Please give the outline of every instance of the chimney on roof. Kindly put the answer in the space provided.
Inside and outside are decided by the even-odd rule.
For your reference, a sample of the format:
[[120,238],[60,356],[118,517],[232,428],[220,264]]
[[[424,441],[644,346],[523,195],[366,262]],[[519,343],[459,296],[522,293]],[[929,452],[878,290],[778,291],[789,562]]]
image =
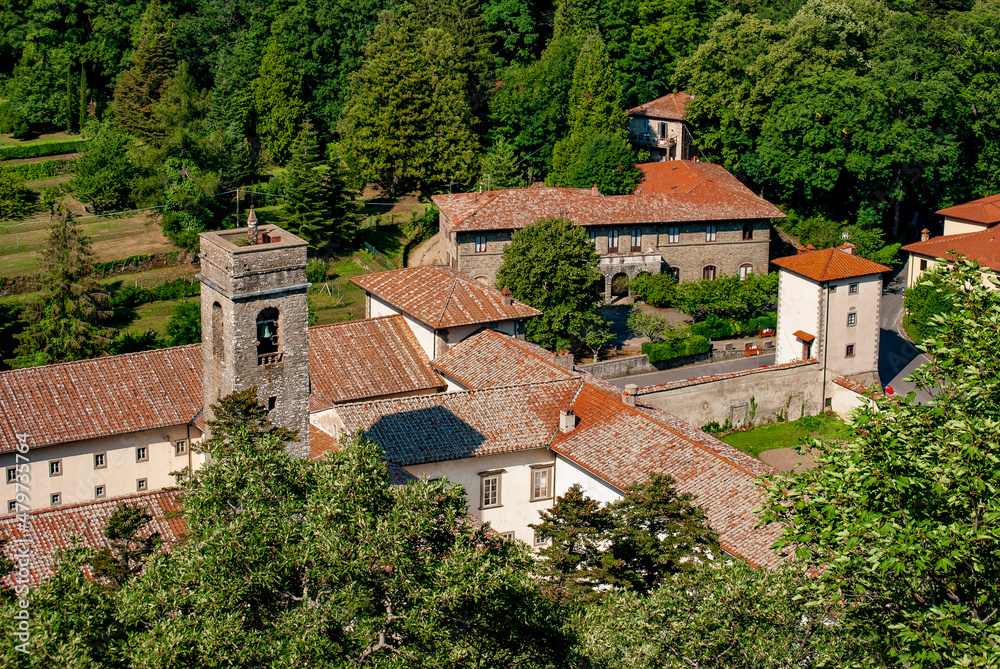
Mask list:
[[852,243],[847,242],[840,247],[839,248],[843,251],[853,255],[855,252],[855,247]]
[[571,409],[562,409],[560,412],[560,423],[559,428],[562,433],[570,433],[576,426],[576,419],[575,412]]
[[921,241],[925,241],[924,242],[929,240],[931,236],[929,229],[925,228],[921,230]]
[[804,248],[808,251],[814,251],[816,250],[814,246],[811,244],[809,244]]
[[622,399],[623,403],[634,408],[636,405],[636,399],[638,392],[638,386],[635,384],[626,384],[625,388],[622,394]]
[[511,307],[513,302],[510,290],[508,286],[504,286],[505,287],[501,290],[502,302],[503,307]]
[[552,363],[556,366],[567,371],[572,371],[574,362],[574,357],[572,353],[568,351],[558,351],[554,353]]
[[597,184],[593,184],[592,187],[592,194],[596,196],[600,196],[600,192]]
[[258,223],[253,206],[251,205],[248,216],[248,237],[250,241],[250,244],[257,244],[258,240]]
[[802,245],[799,245],[797,248],[797,253],[800,254],[805,252],[806,251],[806,247]]

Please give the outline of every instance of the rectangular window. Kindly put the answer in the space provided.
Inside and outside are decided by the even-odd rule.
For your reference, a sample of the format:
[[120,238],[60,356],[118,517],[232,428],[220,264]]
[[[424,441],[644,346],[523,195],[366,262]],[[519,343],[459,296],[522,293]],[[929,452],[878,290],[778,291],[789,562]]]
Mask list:
[[137,479],[136,485],[136,489],[139,493],[147,490],[147,479],[143,478],[141,479]]
[[855,326],[857,323],[857,312],[852,312],[847,314],[847,326]]
[[752,265],[748,264],[744,264],[739,267],[739,277],[740,281],[744,281],[749,276],[753,273],[753,269]]
[[501,472],[498,471],[480,473],[481,479],[481,504],[480,508],[485,508],[501,506],[500,486]]
[[717,241],[717,225],[708,225],[706,229],[706,242],[713,242]]
[[588,236],[591,242],[592,243],[596,244],[597,235],[597,231],[592,229],[588,231]]
[[49,473],[50,477],[59,476],[62,474],[61,460],[53,460],[49,462]]
[[8,484],[13,483],[17,480],[17,476],[18,476],[16,467],[9,467],[6,471],[6,481]]
[[57,493],[50,494],[50,505],[56,506],[61,504],[61,493]]
[[97,469],[106,468],[106,453],[95,453],[94,456],[94,468]]
[[854,294],[858,293],[859,288],[859,284],[857,283],[851,283],[853,284],[849,284],[849,294]]
[[136,461],[141,462],[148,461],[148,447],[143,446],[139,447],[136,447]]
[[920,262],[920,271],[924,271],[926,270],[928,265],[926,259],[921,259]]
[[618,253],[619,241],[619,230],[613,229],[608,232],[608,253]]
[[487,239],[485,235],[477,235],[475,242],[475,253],[482,253],[486,252],[487,248]]
[[641,252],[642,237],[642,233],[641,228],[634,228],[631,232],[631,253],[637,253]]
[[667,136],[667,124],[663,122],[659,122],[659,139],[665,139]]
[[175,449],[175,456],[178,456],[186,454],[188,450],[188,440],[179,440],[174,443]]
[[679,228],[675,226],[668,228],[668,243],[672,244],[679,243]]
[[544,545],[547,541],[547,540],[543,535],[538,532],[535,532],[533,538],[533,545],[536,546]]
[[513,541],[515,538],[515,534],[512,530],[511,532],[506,532],[500,533],[501,538],[502,538],[508,541]]
[[7,507],[8,509],[8,513],[12,513],[16,511],[17,507],[17,503],[16,500],[9,500],[8,503]]
[[95,487],[95,499],[102,499],[106,497],[106,487],[103,485],[99,485]]
[[855,356],[855,344],[850,344],[846,346],[846,350],[845,357],[849,358]]
[[674,281],[679,283],[679,276],[680,276],[678,267],[671,267],[666,271],[673,277]]
[[544,499],[548,499],[552,497],[551,489],[552,467],[541,467],[532,469],[532,484],[531,501]]
[[753,222],[748,222],[743,225],[743,229],[742,238],[744,241],[753,240]]

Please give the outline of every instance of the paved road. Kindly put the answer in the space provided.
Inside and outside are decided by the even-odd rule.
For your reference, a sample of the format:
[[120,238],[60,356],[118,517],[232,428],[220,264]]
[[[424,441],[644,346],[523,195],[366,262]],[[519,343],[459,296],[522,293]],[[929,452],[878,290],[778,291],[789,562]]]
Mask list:
[[763,365],[770,365],[774,363],[774,354],[758,356],[691,366],[665,371],[633,375],[608,381],[621,388],[630,383],[635,383],[641,387],[715,374],[746,370]]
[[[887,282],[881,305],[881,333],[878,372],[883,385],[891,385],[896,394],[904,394],[916,390],[913,384],[903,380],[914,370],[921,365],[929,362],[929,358],[906,339],[902,326],[903,306],[903,298],[899,291],[905,280],[902,269],[897,271],[892,280]],[[918,391],[915,397],[916,403],[927,403],[932,397],[927,391]]]

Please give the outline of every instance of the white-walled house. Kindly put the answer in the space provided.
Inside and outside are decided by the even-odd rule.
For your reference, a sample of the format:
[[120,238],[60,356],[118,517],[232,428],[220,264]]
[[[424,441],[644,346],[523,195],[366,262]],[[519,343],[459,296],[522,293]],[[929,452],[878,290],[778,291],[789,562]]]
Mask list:
[[418,341],[430,359],[435,359],[455,344],[484,329],[489,328],[514,336],[524,335],[526,319],[541,315],[539,311],[510,297],[509,291],[502,292],[447,266],[428,265],[357,276],[350,280],[365,291],[366,318],[394,315],[402,315],[413,331]]
[[779,267],[778,314],[776,341],[776,365],[810,358],[818,360],[824,372],[826,399],[830,398],[830,385],[835,377],[848,377],[869,385],[878,383],[878,359],[880,332],[879,318],[882,290],[882,273],[891,270],[885,266],[855,255],[853,245],[846,244],[841,247],[801,252],[797,255],[777,259],[773,263]]
[[923,273],[943,261],[949,262],[955,260],[955,254],[959,254],[970,260],[978,261],[985,275],[1000,276],[1000,237],[997,226],[1000,222],[1000,193],[966,203],[940,210],[936,213],[944,217],[944,235],[932,238],[929,230],[923,229],[921,241],[906,245],[901,249],[909,253],[906,281],[907,289],[916,284]]

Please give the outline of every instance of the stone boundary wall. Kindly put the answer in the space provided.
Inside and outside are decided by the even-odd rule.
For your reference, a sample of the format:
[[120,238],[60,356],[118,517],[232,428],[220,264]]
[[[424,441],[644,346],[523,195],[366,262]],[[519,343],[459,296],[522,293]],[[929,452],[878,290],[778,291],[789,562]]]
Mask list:
[[600,362],[576,366],[578,370],[590,373],[602,379],[610,379],[624,377],[631,375],[659,371],[650,363],[647,354],[642,354],[634,356],[621,357]]
[[816,359],[811,359],[760,368],[707,376],[638,388],[638,398],[642,402],[664,410],[696,427],[700,427],[713,422],[722,425],[728,421],[734,427],[772,422],[779,420],[795,420],[805,415],[815,415],[823,410],[822,370]]

